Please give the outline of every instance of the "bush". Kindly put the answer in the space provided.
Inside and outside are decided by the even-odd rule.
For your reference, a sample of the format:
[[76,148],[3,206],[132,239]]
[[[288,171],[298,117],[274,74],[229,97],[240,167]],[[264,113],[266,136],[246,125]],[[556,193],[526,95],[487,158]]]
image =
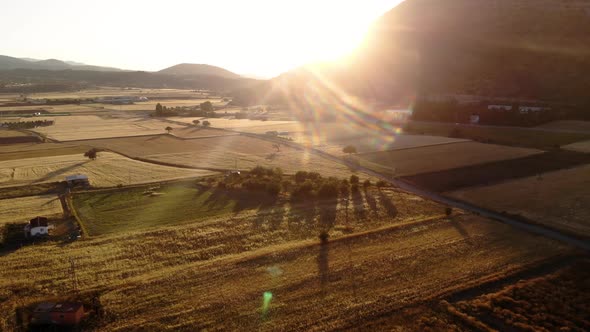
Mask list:
[[313,196],[314,184],[310,180],[306,180],[305,182],[299,185],[293,190],[291,194],[291,198],[295,200],[302,200],[305,198],[309,198]]
[[446,207],[445,212],[446,215],[449,216],[452,214],[453,210],[451,207]]
[[368,179],[363,182],[363,187],[366,189],[371,186],[371,181]]
[[334,181],[325,181],[320,187],[318,191],[318,196],[322,198],[334,198],[338,197],[339,187],[338,188],[338,183]]
[[296,183],[302,183],[307,180],[309,180],[316,181],[321,179],[322,178],[320,174],[316,172],[315,172],[298,171],[295,175],[295,179]]
[[281,190],[281,188],[279,184],[274,182],[271,182],[266,185],[266,191],[269,195],[274,197],[278,196]]
[[380,180],[376,182],[376,186],[379,188],[385,187],[388,186],[388,183],[383,180]]
[[355,175],[351,175],[350,178],[350,183],[353,185],[358,185],[359,183],[359,177]]

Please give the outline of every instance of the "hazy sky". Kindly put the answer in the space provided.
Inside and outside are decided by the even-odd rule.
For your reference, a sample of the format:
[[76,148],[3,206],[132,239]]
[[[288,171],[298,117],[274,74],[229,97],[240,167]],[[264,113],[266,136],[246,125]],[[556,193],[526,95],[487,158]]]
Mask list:
[[297,66],[313,61],[329,60],[349,51],[361,40],[370,23],[401,1],[399,0],[167,0],[2,0],[0,15],[0,55],[46,59],[51,58],[138,70],[158,70],[181,62],[213,64],[243,74],[273,76]]

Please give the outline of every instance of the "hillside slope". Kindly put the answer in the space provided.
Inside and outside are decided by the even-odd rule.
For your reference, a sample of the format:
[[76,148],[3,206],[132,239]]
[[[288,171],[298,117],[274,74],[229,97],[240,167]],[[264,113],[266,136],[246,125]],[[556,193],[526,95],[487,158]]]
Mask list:
[[445,0],[406,0],[377,20],[354,55],[339,64],[304,67],[284,74],[274,80],[273,84],[259,87],[260,91],[254,91],[255,96],[266,96],[269,88],[277,92],[271,95],[270,100],[299,100],[311,90],[325,95],[331,92],[320,92],[330,84],[351,95],[387,102],[400,102],[412,100],[415,96],[437,94],[465,94],[576,102],[586,99],[590,84],[590,1],[533,0]]
[[183,63],[158,71],[158,73],[162,74],[183,76],[192,75],[206,75],[215,76],[234,79],[240,78],[240,75],[234,73],[225,69],[219,67],[203,64],[195,64]]
[[27,58],[21,58],[23,59],[8,56],[0,55],[0,70],[28,69],[33,70],[76,70],[99,71],[121,71],[121,69],[108,67],[104,67],[70,63],[55,59],[39,60]]

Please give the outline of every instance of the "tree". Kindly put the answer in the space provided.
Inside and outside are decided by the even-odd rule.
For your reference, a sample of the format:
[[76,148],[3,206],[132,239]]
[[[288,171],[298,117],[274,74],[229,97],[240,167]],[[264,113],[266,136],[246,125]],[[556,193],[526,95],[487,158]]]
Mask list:
[[277,143],[275,144],[273,144],[272,147],[276,149],[277,152],[281,152],[280,151],[281,144]]
[[206,102],[200,104],[201,111],[206,112],[213,112],[214,110],[212,103],[210,101],[206,101]]
[[206,127],[208,127],[212,124],[208,121],[206,120],[204,121],[203,121],[202,125]]
[[169,135],[170,133],[173,129],[172,127],[168,126],[164,129],[166,130]]
[[358,185],[359,183],[359,177],[355,175],[351,175],[350,178],[350,183],[353,185]]
[[192,121],[194,125],[199,125],[200,124],[200,120],[196,120]]
[[352,154],[356,154],[357,152],[357,148],[351,145],[347,145],[349,146],[345,146],[342,151],[347,154],[351,155]]
[[156,114],[161,114],[163,110],[162,105],[159,103],[158,102],[155,108]]
[[93,148],[84,153],[84,157],[86,157],[90,159],[91,160],[95,160],[97,157],[98,150],[95,148]]

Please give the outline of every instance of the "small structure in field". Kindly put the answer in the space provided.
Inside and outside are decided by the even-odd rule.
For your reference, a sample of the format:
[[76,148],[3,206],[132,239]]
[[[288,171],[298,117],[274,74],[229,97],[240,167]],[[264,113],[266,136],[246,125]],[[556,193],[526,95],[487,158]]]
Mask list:
[[25,225],[24,230],[26,237],[34,237],[45,236],[49,234],[49,229],[50,227],[48,222],[48,218],[39,216],[29,220],[29,224]]
[[80,174],[76,175],[74,175],[66,176],[66,181],[68,185],[68,186],[72,187],[80,185],[83,186],[89,186],[89,180],[88,176]]
[[480,120],[480,116],[476,114],[472,114],[470,117],[470,123],[473,124],[478,124]]
[[34,310],[31,319],[31,323],[37,325],[50,325],[71,326],[78,325],[81,321],[84,315],[84,308],[82,303],[78,302],[63,302],[59,303],[47,302],[42,302]]

